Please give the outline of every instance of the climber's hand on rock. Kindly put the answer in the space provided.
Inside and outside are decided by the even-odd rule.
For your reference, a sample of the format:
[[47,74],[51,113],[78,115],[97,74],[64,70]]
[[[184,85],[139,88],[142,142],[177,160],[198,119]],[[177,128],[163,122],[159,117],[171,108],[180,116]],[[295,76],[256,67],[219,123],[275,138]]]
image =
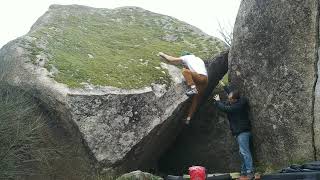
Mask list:
[[220,101],[220,96],[219,95],[215,95],[214,98],[214,100],[219,101]]
[[165,54],[163,52],[159,52],[158,55],[159,56],[164,58]]

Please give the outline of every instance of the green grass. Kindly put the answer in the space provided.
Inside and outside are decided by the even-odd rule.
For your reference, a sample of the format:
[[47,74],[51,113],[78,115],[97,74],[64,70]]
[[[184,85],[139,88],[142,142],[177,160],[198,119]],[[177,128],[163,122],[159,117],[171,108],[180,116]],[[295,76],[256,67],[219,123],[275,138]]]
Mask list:
[[[197,35],[191,30],[185,27],[184,23],[170,17],[166,22],[161,22],[165,16],[149,12],[122,10],[115,10],[109,11],[98,9],[93,13],[88,12],[77,8],[69,8],[69,16],[57,9],[53,19],[29,35],[37,38],[36,43],[37,45],[42,39],[48,42],[45,50],[36,47],[31,52],[32,55],[42,52],[49,55],[49,61],[46,65],[47,68],[55,66],[60,72],[54,77],[56,81],[66,84],[71,87],[81,87],[81,83],[87,83],[95,85],[111,86],[128,89],[139,88],[155,83],[170,83],[170,79],[166,70],[160,68],[160,59],[155,55],[160,51],[179,57],[181,50],[187,50],[204,59],[208,58],[224,49],[224,44],[216,39]],[[177,41],[171,42],[163,40],[164,34],[171,34],[178,37]],[[88,54],[92,55],[94,57],[90,59]]]

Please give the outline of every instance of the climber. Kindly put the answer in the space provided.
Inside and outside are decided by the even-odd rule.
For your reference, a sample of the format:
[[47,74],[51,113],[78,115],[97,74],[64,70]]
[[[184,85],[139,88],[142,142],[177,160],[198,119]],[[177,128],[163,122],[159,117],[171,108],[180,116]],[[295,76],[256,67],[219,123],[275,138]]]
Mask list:
[[170,63],[176,65],[182,64],[184,67],[182,71],[182,73],[184,77],[189,88],[186,93],[187,96],[192,97],[192,102],[190,107],[188,113],[185,123],[188,125],[199,103],[208,84],[208,76],[206,68],[204,63],[202,59],[186,51],[182,51],[181,57],[176,57],[170,56],[160,51],[158,55],[165,59]]
[[214,95],[214,103],[216,107],[222,111],[227,113],[227,116],[229,121],[230,127],[232,134],[236,139],[238,143],[239,147],[240,156],[242,161],[241,170],[241,175],[240,179],[254,179],[254,173],[253,162],[250,148],[251,134],[251,124],[249,119],[248,114],[249,107],[247,99],[245,97],[241,97],[239,91],[234,89],[232,90],[230,86],[226,86],[221,80],[220,82],[220,86],[221,84],[228,95],[228,100],[224,102],[220,101],[219,95]]

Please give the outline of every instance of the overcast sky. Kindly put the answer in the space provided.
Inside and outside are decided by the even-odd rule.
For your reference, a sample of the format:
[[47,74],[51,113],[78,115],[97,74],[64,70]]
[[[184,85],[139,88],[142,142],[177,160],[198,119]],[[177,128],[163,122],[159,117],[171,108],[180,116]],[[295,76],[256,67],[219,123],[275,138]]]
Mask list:
[[225,27],[229,28],[230,25],[233,25],[239,6],[241,0],[5,0],[0,3],[0,20],[1,24],[0,31],[0,47],[12,40],[27,33],[34,22],[47,11],[48,7],[52,4],[78,4],[101,8],[113,8],[123,6],[137,6],[158,13],[172,16],[195,26],[207,33],[214,36],[219,37],[219,33],[217,31],[219,22]]

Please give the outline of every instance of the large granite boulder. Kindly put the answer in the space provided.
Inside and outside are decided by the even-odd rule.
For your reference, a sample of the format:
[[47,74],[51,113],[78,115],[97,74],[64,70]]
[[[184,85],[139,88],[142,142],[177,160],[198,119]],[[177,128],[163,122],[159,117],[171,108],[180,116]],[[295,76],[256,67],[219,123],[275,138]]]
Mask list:
[[307,0],[303,1],[297,0],[271,0],[267,1],[261,0],[244,0],[241,4],[234,29],[234,37],[229,59],[229,67],[231,83],[236,86],[248,97],[250,102],[254,139],[254,153],[257,165],[263,168],[269,167],[274,168],[296,162],[315,159],[316,153],[314,141],[314,129],[319,122],[314,122],[314,88],[317,78],[317,71],[316,64],[317,60],[318,34],[318,0]]
[[[157,14],[139,8],[131,7],[112,9],[98,9],[80,6],[63,6],[53,5],[35,24],[28,34],[9,43],[0,50],[0,78],[15,87],[29,91],[41,102],[47,111],[52,113],[57,124],[78,139],[88,151],[88,155],[95,161],[97,166],[105,168],[107,172],[115,170],[122,172],[126,172],[137,169],[146,170],[154,168],[159,157],[171,144],[178,134],[183,123],[182,119],[185,114],[185,106],[188,99],[184,94],[186,89],[179,69],[173,66],[162,63],[155,53],[161,50],[171,53],[186,49],[202,56],[219,51],[224,48],[223,43],[207,35],[196,28],[170,17]],[[179,34],[173,38],[171,34]]]
[[318,46],[318,57],[317,68],[318,72],[317,73],[317,80],[315,88],[314,107],[314,123],[313,121],[314,129],[314,143],[316,155],[316,159],[319,160],[320,158],[320,84],[319,77],[320,59],[319,61],[320,55],[320,50]]
[[[167,68],[172,80],[170,85],[165,85],[153,84],[152,86],[134,90],[127,90],[111,87],[100,87],[76,89],[72,89],[49,78],[45,69],[38,68],[31,64],[26,64],[26,52],[23,48],[19,47],[19,42],[15,42],[10,45],[5,46],[0,53],[2,67],[6,67],[6,73],[3,79],[12,85],[30,92],[39,99],[50,112],[54,112],[56,119],[66,129],[74,134],[78,134],[77,138],[83,139],[83,143],[88,147],[90,152],[100,165],[104,167],[118,167],[124,171],[138,167],[145,168],[152,168],[157,158],[162,152],[170,144],[169,140],[175,137],[182,122],[181,120],[184,114],[183,106],[188,99],[184,94],[185,86],[182,80],[182,76],[179,69],[170,65],[162,64],[163,68]],[[13,67],[11,63],[14,62]]]

